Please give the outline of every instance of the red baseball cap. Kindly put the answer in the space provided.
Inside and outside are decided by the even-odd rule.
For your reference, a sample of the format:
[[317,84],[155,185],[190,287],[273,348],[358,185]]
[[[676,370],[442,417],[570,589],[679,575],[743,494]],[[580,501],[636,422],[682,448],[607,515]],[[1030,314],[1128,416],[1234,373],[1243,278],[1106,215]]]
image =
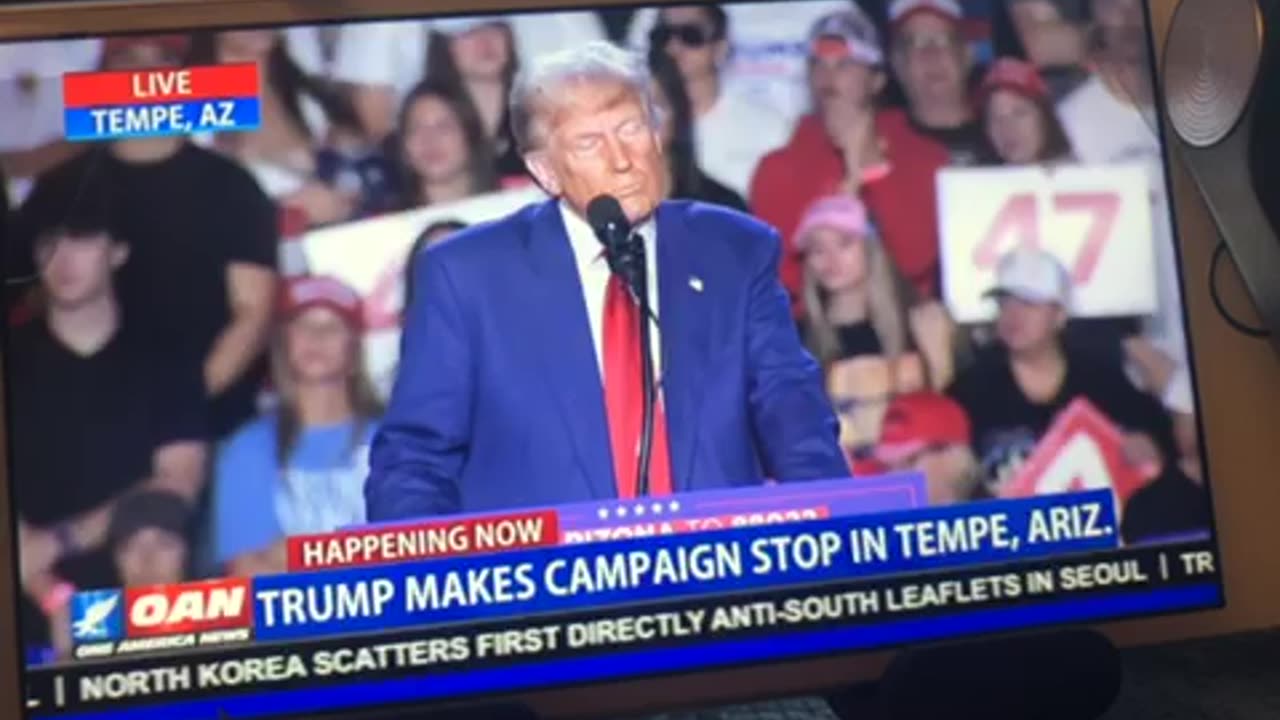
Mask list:
[[882,422],[880,439],[875,448],[875,457],[882,462],[892,465],[930,446],[951,445],[968,445],[971,441],[971,426],[965,410],[956,402],[945,395],[930,390],[897,395],[890,403]]
[[303,276],[288,280],[283,284],[280,313],[285,320],[291,319],[302,312],[315,307],[324,307],[335,312],[353,328],[358,330],[363,327],[363,304],[357,292],[337,279],[326,276]]
[[141,45],[155,45],[177,56],[185,57],[191,46],[191,40],[189,36],[184,34],[152,34],[150,35],[115,36],[105,39],[102,52],[104,57],[109,57],[119,52]]
[[1033,100],[1042,101],[1049,99],[1049,89],[1035,65],[1025,61],[1013,58],[1000,58],[992,64],[981,83],[977,92],[978,105],[984,105],[994,91],[998,89],[1008,89]]
[[959,24],[963,21],[963,11],[957,0],[893,0],[888,9],[888,18],[891,26],[899,26],[911,17],[919,13],[925,12],[930,13]]

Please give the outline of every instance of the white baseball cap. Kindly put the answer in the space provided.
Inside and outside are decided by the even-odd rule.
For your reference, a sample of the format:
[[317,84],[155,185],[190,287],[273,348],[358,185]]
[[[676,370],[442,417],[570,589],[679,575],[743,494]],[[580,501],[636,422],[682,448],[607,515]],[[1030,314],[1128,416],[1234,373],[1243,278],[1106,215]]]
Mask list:
[[883,53],[878,31],[870,19],[857,7],[832,13],[823,16],[814,23],[810,31],[810,55],[817,56],[849,57],[866,65],[877,66],[883,62]]
[[1002,255],[997,267],[995,286],[985,293],[985,297],[1011,296],[1033,303],[1054,303],[1066,308],[1070,307],[1071,279],[1063,264],[1052,254],[1042,249],[1027,247],[1021,247]]
[[919,12],[928,12],[957,22],[963,20],[963,11],[957,0],[893,0],[888,9],[888,17],[890,25],[896,25]]

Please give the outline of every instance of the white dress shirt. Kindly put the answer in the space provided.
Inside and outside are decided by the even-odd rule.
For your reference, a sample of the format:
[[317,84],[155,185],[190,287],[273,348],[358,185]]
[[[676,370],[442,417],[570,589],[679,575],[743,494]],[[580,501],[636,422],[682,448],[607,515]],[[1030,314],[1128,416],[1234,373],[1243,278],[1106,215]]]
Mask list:
[[[575,260],[581,283],[600,375],[603,382],[603,324],[607,287],[611,273],[606,260],[602,254],[603,247],[588,222],[561,201],[560,210]],[[646,278],[652,315],[651,320],[651,353],[653,357],[655,378],[661,378],[662,362],[660,330],[653,318],[660,318],[656,254],[656,227],[650,219],[637,228],[644,242],[647,269]]]

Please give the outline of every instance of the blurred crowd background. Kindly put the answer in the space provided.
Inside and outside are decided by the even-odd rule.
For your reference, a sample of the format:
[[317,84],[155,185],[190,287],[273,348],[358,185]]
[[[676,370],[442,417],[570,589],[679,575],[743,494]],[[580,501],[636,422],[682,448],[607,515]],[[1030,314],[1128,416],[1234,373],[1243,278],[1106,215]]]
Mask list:
[[[505,114],[507,91],[522,58],[602,37],[635,49],[648,60],[662,117],[671,195],[750,211],[777,228],[786,246],[779,276],[791,294],[798,331],[824,369],[855,476],[906,468],[923,470],[935,505],[1001,496],[1067,406],[1084,399],[1114,428],[1116,451],[1141,482],[1124,506],[1124,538],[1132,542],[1208,527],[1175,252],[1151,84],[1150,50],[1141,0],[789,0],[784,3],[710,4],[0,44],[0,161],[6,197],[7,369],[12,466],[19,513],[27,644],[35,661],[67,652],[66,599],[74,588],[162,583],[200,576],[275,572],[284,566],[283,537],[363,522],[366,453],[386,393],[369,375],[360,341],[370,321],[366,296],[338,278],[312,273],[303,241],[311,232],[531,187]],[[1080,275],[1030,233],[992,258],[991,317],[958,321],[947,295],[938,175],[959,168],[1038,168],[1046,172],[1114,165],[1142,169],[1146,236],[1107,239],[1153,247],[1151,266],[1131,269],[1151,276],[1157,299],[1152,312],[1073,316]],[[259,64],[263,126],[256,132],[73,145],[62,140],[60,76],[68,72],[236,62]],[[403,239],[409,254],[466,226],[468,220],[445,213]]]

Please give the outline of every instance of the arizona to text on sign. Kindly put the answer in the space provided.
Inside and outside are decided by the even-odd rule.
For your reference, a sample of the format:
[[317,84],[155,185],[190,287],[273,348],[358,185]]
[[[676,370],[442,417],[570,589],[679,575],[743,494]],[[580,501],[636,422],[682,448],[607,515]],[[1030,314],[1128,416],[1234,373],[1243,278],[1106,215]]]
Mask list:
[[71,73],[63,76],[64,107],[68,109],[233,98],[258,98],[260,83],[257,64],[248,63],[184,68],[165,68],[130,71],[86,73]]

